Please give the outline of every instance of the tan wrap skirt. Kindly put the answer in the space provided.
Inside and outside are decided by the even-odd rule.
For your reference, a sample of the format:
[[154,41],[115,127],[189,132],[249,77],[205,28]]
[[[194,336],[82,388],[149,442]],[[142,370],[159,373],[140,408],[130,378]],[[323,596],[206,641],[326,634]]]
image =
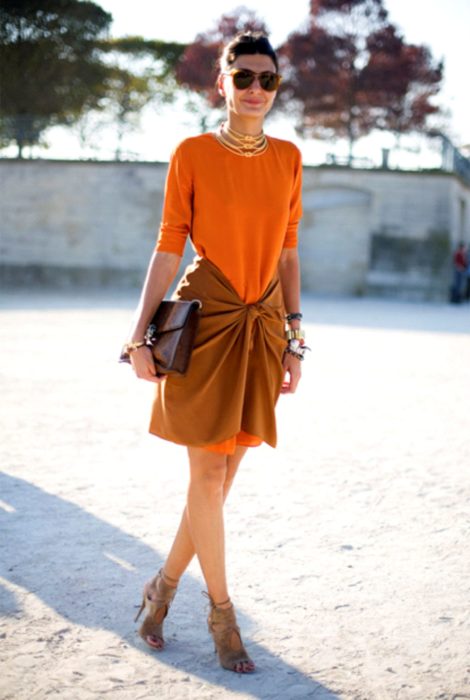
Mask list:
[[284,312],[281,288],[277,277],[271,282],[263,295],[255,304],[245,304],[220,269],[204,258],[196,257],[194,262],[186,270],[173,297],[186,300],[199,299],[202,304],[200,323],[189,368],[185,376],[171,375],[157,385],[149,431],[162,438],[182,445],[205,447],[231,438],[242,430],[259,438],[274,447],[277,441],[275,407],[283,380],[282,358],[285,349]]

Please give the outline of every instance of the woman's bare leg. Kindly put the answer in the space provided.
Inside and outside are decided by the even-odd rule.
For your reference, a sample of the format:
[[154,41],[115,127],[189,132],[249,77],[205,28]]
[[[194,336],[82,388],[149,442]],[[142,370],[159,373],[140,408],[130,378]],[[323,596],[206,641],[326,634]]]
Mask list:
[[241,446],[237,446],[233,455],[227,455],[227,467],[226,478],[224,484],[224,503],[227,497],[241,461],[246,453],[249,447]]
[[[189,526],[187,505],[183,512],[179,528],[164,566],[164,571],[167,576],[174,580],[178,580],[184,572],[195,554],[195,549]],[[225,478],[223,484],[223,502],[225,502],[239,465],[248,448],[242,446],[238,446],[234,454],[226,456],[222,455],[216,455],[225,459]],[[213,455],[216,454],[203,450],[205,454]],[[173,581],[167,581],[171,584]]]
[[190,466],[190,480],[187,498],[187,517],[189,529],[194,546],[210,596],[217,602],[227,601],[228,597],[225,568],[225,544],[223,510],[223,490],[227,469],[227,456],[209,452],[205,449],[189,447],[188,451]]
[[[223,518],[223,505],[229,492],[239,465],[248,448],[237,447],[234,455],[228,456],[193,448],[189,450],[191,479],[188,491],[188,501],[182,517],[178,531],[162,572],[166,576],[168,585],[175,585],[196,552],[200,563],[210,596],[219,608],[232,608],[226,584],[225,565],[225,548]],[[242,673],[254,671],[254,664],[247,656],[239,635],[233,631],[229,640],[225,640],[225,644],[229,643],[231,652],[240,652],[240,660],[234,665],[232,670]],[[222,651],[218,651],[223,666]]]

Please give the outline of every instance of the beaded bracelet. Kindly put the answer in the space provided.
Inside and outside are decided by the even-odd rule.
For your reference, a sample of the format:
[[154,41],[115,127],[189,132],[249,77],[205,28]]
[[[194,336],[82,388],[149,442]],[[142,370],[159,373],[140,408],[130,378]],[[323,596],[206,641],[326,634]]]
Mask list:
[[285,317],[288,322],[295,320],[301,321],[303,317],[302,313],[298,312],[294,312],[296,313],[287,313]]
[[304,354],[302,354],[299,352],[295,351],[288,346],[287,345],[285,352],[297,358],[298,360],[303,361],[304,359]]

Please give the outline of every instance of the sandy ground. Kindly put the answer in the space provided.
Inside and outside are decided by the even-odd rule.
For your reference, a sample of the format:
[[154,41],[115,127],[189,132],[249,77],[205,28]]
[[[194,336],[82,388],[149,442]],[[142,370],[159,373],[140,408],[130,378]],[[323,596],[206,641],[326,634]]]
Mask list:
[[146,433],[152,386],[135,380],[129,367],[118,365],[115,358],[129,323],[136,293],[2,293],[0,314],[2,455],[0,482],[0,664],[0,697],[4,700],[55,698],[84,700],[110,697],[116,699],[314,698],[318,700],[459,700],[470,697],[470,420],[470,308],[361,300],[304,299],[311,352],[297,396],[281,397],[278,411],[280,434],[278,450],[263,447],[252,450],[242,467],[227,505],[228,566],[231,588],[247,646],[259,669],[252,677],[241,677],[219,669],[205,625],[206,605],[197,561],[189,567],[166,623],[167,648],[162,654],[149,651],[141,642],[133,622],[143,582],[159,567],[175,530],[183,503],[187,476],[184,449],[160,441]]

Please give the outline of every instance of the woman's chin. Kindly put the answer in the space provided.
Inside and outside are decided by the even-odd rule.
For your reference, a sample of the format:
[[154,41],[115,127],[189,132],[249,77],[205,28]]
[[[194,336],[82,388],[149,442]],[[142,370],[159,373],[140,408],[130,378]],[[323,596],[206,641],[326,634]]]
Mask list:
[[244,106],[242,109],[238,110],[238,116],[242,118],[253,118],[262,119],[267,115],[267,111],[263,106],[262,108],[258,107]]

